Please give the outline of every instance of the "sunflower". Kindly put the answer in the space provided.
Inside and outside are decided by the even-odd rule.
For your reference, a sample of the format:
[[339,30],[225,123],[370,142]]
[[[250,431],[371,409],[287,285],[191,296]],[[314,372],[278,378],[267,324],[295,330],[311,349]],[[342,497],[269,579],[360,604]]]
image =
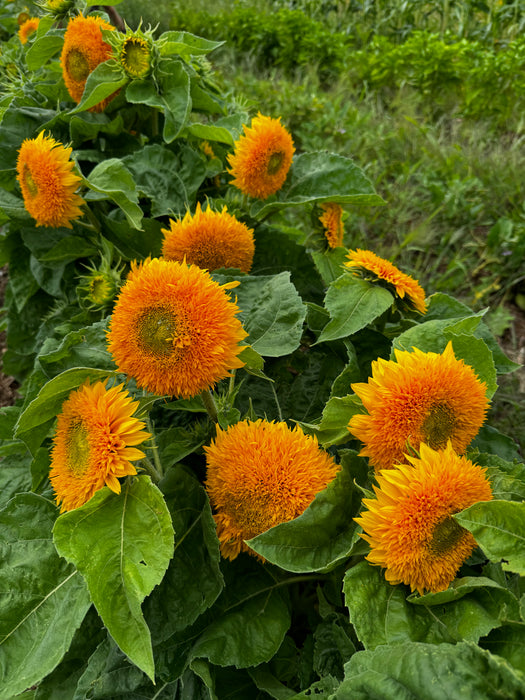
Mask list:
[[315,497],[335,476],[339,468],[330,455],[319,448],[316,438],[305,435],[297,426],[292,430],[283,422],[274,423],[263,420],[252,421],[244,420],[224,430],[217,426],[217,435],[210,445],[205,447],[207,467],[206,487],[212,505],[216,512],[215,517],[222,555],[232,560],[242,551],[253,553],[244,542],[278,524],[293,519],[302,513]]
[[342,218],[343,210],[339,204],[332,202],[320,204],[323,214],[318,218],[324,229],[326,239],[330,248],[342,247],[343,243],[344,226]]
[[20,25],[18,33],[19,38],[22,44],[26,44],[29,37],[37,31],[40,22],[39,18],[29,17]]
[[376,255],[373,251],[357,249],[348,252],[348,261],[344,263],[345,267],[356,275],[374,282],[382,280],[390,290],[422,314],[426,313],[425,292],[418,282],[408,275],[402,272],[390,262]]
[[[69,20],[64,36],[64,42],[61,55],[61,61],[63,77],[70,96],[77,104],[81,101],[87,79],[89,75],[98,65],[111,57],[112,53],[111,46],[103,40],[102,30],[113,30],[114,27],[98,16],[90,16],[86,17],[79,15]],[[89,111],[101,112],[114,97],[116,92],[93,107]]]
[[228,162],[231,168],[228,172],[234,177],[231,183],[244,193],[252,197],[265,199],[279,190],[284,183],[292,162],[293,154],[295,150],[291,136],[280,122],[280,118],[274,119],[260,114],[251,121],[251,127],[243,126],[244,133],[234,145],[234,153],[228,155]]
[[436,451],[421,443],[419,458],[405,456],[410,464],[397,465],[395,469],[383,470],[377,477],[378,487],[374,487],[376,499],[363,499],[363,504],[367,509],[355,521],[362,526],[365,533],[361,536],[372,546],[367,558],[371,563],[385,568],[385,577],[392,584],[403,583],[422,594],[426,591],[437,592],[446,589],[476,545],[473,535],[458,524],[452,516],[475,503],[492,499],[491,487],[483,468],[456,454],[450,442],[444,450]]
[[65,147],[50,136],[45,136],[43,131],[34,139],[25,139],[19,150],[17,162],[17,176],[21,189],[26,209],[35,220],[38,226],[64,227],[72,228],[71,222],[82,215],[81,207],[85,202],[81,196],[75,193],[82,179],[73,172],[74,163],[70,158],[72,147]]
[[237,268],[248,274],[251,267],[255,250],[253,231],[226,211],[226,206],[220,213],[213,211],[208,207],[206,211],[202,211],[198,202],[194,216],[188,212],[182,220],[170,220],[170,230],[162,229],[164,236],[162,255],[169,260],[185,261],[195,264],[204,269],[213,270],[220,268]]
[[123,42],[119,57],[121,64],[127,75],[133,78],[143,78],[148,75],[151,69],[151,63],[152,57],[151,48],[148,43],[144,38],[137,36],[130,36]]
[[106,382],[99,381],[92,385],[88,382],[72,392],[62,406],[62,411],[57,420],[57,427],[53,442],[50,477],[57,503],[61,505],[61,512],[75,509],[88,501],[94,493],[105,485],[116,493],[120,493],[119,477],[136,474],[136,469],[130,462],[145,457],[144,453],[135,447],[151,436],[144,430],[145,424],[133,416],[138,404],[121,385],[106,389]]
[[238,357],[243,348],[237,344],[247,336],[235,314],[240,310],[225,291],[238,283],[229,283],[221,286],[205,271],[195,265],[159,259],[149,259],[140,265],[132,264],[132,269],[125,284],[122,288],[114,309],[108,333],[109,349],[120,371],[134,378],[139,386],[159,395],[174,395],[187,398],[197,395],[210,388],[218,381],[230,375],[230,370],[245,365]]
[[412,352],[395,350],[396,361],[387,361],[381,358],[372,363],[372,374],[367,383],[352,384],[352,389],[361,399],[368,414],[358,414],[351,418],[348,427],[349,431],[365,444],[359,455],[368,457],[376,469],[388,468],[402,458],[408,444],[417,450],[422,441],[434,449],[443,449],[450,439],[455,452],[461,454],[476,435],[484,421],[488,405],[485,383],[480,381],[472,368],[456,358],[450,341],[442,354],[431,352],[425,353],[416,348]]

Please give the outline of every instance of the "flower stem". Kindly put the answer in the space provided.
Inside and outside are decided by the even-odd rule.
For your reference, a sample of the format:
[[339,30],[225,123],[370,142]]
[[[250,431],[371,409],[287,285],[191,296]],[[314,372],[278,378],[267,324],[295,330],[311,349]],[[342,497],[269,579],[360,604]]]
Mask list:
[[91,210],[88,204],[84,202],[83,208],[89,220],[96,232],[100,234],[101,230],[100,223]]
[[141,461],[141,465],[144,469],[149,475],[155,483],[158,483],[162,477],[155,468],[151,461],[145,456]]
[[271,386],[278,412],[279,421],[283,421],[282,413],[279,401],[275,387],[275,383],[271,381]]
[[218,422],[218,417],[216,405],[212,394],[209,389],[201,393],[201,398],[208,414],[212,421],[216,423]]
[[146,424],[148,432],[151,434],[153,443],[151,449],[153,456],[155,467],[150,464],[154,471],[157,475],[157,481],[163,477],[163,470],[162,466],[158,452],[158,448],[155,441],[154,433],[152,424],[151,419],[149,413],[147,413],[146,418]]

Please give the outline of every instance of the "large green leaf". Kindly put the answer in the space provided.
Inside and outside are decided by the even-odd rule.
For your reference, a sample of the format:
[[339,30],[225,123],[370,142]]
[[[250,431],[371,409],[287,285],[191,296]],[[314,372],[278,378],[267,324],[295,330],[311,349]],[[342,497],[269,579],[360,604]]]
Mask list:
[[162,34],[157,41],[161,56],[166,56],[176,54],[188,57],[194,55],[204,55],[224,44],[224,42],[219,42],[200,37],[185,31],[167,31]]
[[355,456],[345,459],[337,476],[324,490],[319,493],[305,511],[295,519],[278,525],[248,541],[248,545],[267,560],[290,572],[308,572],[329,570],[348,557],[358,539],[357,526],[352,519],[360,505],[360,494],[353,485]]
[[92,381],[104,380],[114,373],[106,370],[100,370],[93,368],[78,367],[70,369],[55,377],[46,384],[21,414],[15,427],[15,436],[25,443],[33,455],[41,444],[56,417],[61,411],[62,404],[67,398],[72,390],[77,388],[88,379]]
[[51,531],[58,512],[54,504],[35,494],[18,494],[0,513],[0,609],[0,698],[8,700],[39,681],[56,667],[67,650],[91,603],[84,581],[75,568],[58,556],[53,543]]
[[164,117],[163,138],[166,143],[171,143],[180,133],[188,121],[192,106],[190,87],[190,79],[186,68],[181,60],[168,60],[162,67],[165,74],[160,81],[160,88],[164,105]]
[[369,700],[374,697],[383,700],[496,700],[519,700],[525,696],[525,680],[509,664],[472,643],[463,642],[456,644],[438,644],[407,643],[396,647],[383,646],[373,651],[360,651],[353,655],[345,668],[345,680],[333,696],[333,700]]
[[63,31],[59,30],[52,30],[43,36],[37,38],[29,48],[26,54],[26,61],[28,69],[32,71],[38,70],[42,66],[51,58],[61,50],[64,42],[63,35]]
[[323,329],[317,341],[322,342],[329,341],[349,336],[355,333],[371,323],[393,305],[393,296],[389,291],[366,281],[354,278],[349,275],[342,275],[329,286],[325,299],[325,305],[330,314],[331,319]]
[[146,475],[124,482],[121,494],[115,494],[106,487],[100,490],[83,506],[60,516],[54,527],[54,540],[58,552],[69,561],[73,562],[87,582],[91,597],[107,629],[124,653],[153,680],[155,671],[149,630],[142,615],[141,605],[143,600],[163,578],[173,553],[173,529],[170,515],[162,494]]
[[[0,445],[0,508],[4,507],[10,499],[18,493],[22,492],[31,491],[32,480],[30,467],[32,459],[25,444],[19,441],[3,441]],[[4,415],[0,413],[0,420],[4,420]]]
[[161,583],[145,603],[145,615],[147,620],[156,618],[158,631],[155,640],[157,644],[174,633],[183,629],[194,622],[198,616],[214,603],[224,584],[219,564],[220,560],[219,548],[215,525],[206,493],[198,481],[181,466],[177,466],[168,471],[160,485],[171,515],[176,535],[174,556]]
[[362,169],[350,159],[338,154],[323,152],[310,152],[301,154],[294,159],[285,183],[275,197],[264,201],[257,202],[252,206],[251,215],[260,219],[270,213],[288,206],[300,206],[306,203],[336,202],[342,204],[377,205],[384,204],[384,200],[376,194],[371,182],[365,175]]
[[475,504],[453,516],[461,525],[470,531],[485,554],[490,560],[498,562],[503,559],[502,567],[506,570],[525,575],[525,502],[495,500]]
[[[112,199],[123,211],[129,224],[136,229],[141,229],[143,213],[138,204],[138,195],[136,189],[136,184],[130,172],[125,166],[122,161],[116,158],[108,158],[94,167],[86,181],[86,185],[99,195],[90,197],[93,199]],[[91,198],[86,195],[86,200]]]
[[[350,612],[350,619],[360,640],[366,648],[373,649],[382,644],[396,645],[411,641],[432,643],[451,642],[464,640],[477,642],[481,636],[488,634],[492,629],[501,625],[507,619],[518,618],[518,601],[507,589],[488,578],[469,578],[456,580],[447,591],[407,600],[407,589],[401,585],[393,586],[386,581],[380,569],[362,562],[347,571],[344,581],[344,591],[346,604]],[[374,601],[373,606],[368,603]]]
[[88,75],[81,101],[70,113],[71,114],[90,109],[115,93],[127,83],[128,79],[120,65],[114,59],[100,64]]
[[481,466],[487,467],[487,476],[490,480],[493,498],[497,500],[520,501],[525,501],[525,463],[515,460],[511,462],[503,459],[495,454],[481,453],[470,457],[476,463]]
[[484,649],[488,649],[491,653],[496,654],[505,659],[522,673],[525,674],[525,622],[512,622],[494,630],[485,638],[480,643]]

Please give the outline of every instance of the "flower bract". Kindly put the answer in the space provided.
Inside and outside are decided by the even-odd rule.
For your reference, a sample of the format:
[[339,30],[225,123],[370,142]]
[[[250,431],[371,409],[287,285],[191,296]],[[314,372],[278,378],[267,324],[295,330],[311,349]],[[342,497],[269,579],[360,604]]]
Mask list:
[[130,462],[144,458],[144,453],[135,447],[151,436],[144,430],[145,424],[134,416],[138,404],[120,384],[107,390],[105,381],[92,384],[86,383],[71,393],[62,406],[62,411],[58,417],[51,455],[50,479],[61,511],[70,511],[86,503],[96,491],[106,485],[116,493],[120,493],[119,477],[136,474],[136,467]]
[[248,274],[251,267],[255,249],[253,231],[226,211],[226,207],[219,213],[207,208],[204,212],[198,202],[194,216],[188,212],[182,220],[170,220],[170,229],[162,229],[164,236],[162,255],[169,260],[185,261],[195,264],[204,269],[213,270],[220,268],[237,268]]
[[284,183],[291,165],[295,149],[291,135],[280,122],[280,118],[276,119],[259,114],[252,120],[250,128],[244,125],[244,132],[234,144],[234,153],[228,155],[229,171],[233,177],[232,184],[244,193],[255,198],[265,199],[279,190]]
[[332,481],[339,468],[331,456],[320,448],[315,438],[304,434],[298,426],[291,430],[284,421],[276,423],[263,420],[251,421],[247,420],[239,422],[225,430],[217,428],[217,435],[210,445],[205,447],[207,466],[206,488],[214,510],[222,555],[233,560],[241,551],[254,552],[243,542],[278,524],[293,519],[302,513],[318,493]]
[[343,210],[339,204],[332,202],[320,204],[323,213],[319,218],[324,230],[324,234],[330,248],[342,247],[343,243],[344,226],[342,218]]
[[81,183],[81,178],[73,172],[74,163],[70,158],[72,147],[65,147],[50,136],[45,136],[42,131],[35,139],[26,139],[19,149],[17,163],[17,178],[20,185],[26,209],[36,221],[37,226],[63,227],[72,228],[71,222],[82,215],[81,207],[85,200],[75,192]]
[[37,31],[40,22],[39,18],[30,17],[21,24],[19,28],[18,35],[22,44],[26,44],[29,37]]
[[211,388],[217,381],[230,376],[230,370],[244,366],[238,356],[243,347],[237,344],[247,336],[235,314],[240,310],[225,291],[237,283],[219,285],[208,273],[195,265],[153,258],[140,265],[132,265],[132,269],[115,305],[108,333],[109,349],[120,371],[134,378],[139,386],[159,395],[165,394],[188,398]]
[[416,348],[412,352],[395,350],[396,361],[387,361],[381,358],[372,363],[372,374],[367,383],[352,384],[352,388],[362,401],[367,413],[354,415],[350,420],[348,430],[365,444],[359,455],[368,457],[376,469],[388,468],[403,457],[409,445],[418,450],[420,442],[424,442],[434,449],[443,449],[449,440],[457,453],[461,454],[475,437],[484,421],[488,405],[485,383],[479,380],[472,367],[455,357],[451,341],[442,353],[423,352]]
[[426,313],[425,292],[416,280],[401,271],[389,261],[382,258],[368,250],[357,249],[348,251],[348,261],[344,264],[348,270],[357,276],[376,282],[383,283],[396,295],[422,314]]
[[[113,26],[98,16],[86,16],[79,15],[69,20],[64,37],[64,42],[61,55],[62,74],[70,96],[76,103],[80,103],[88,76],[98,65],[111,57],[112,53],[111,46],[103,40],[102,30],[114,30]],[[92,107],[90,111],[102,112],[115,95],[115,93]]]
[[383,470],[377,477],[378,486],[374,487],[376,498],[362,500],[366,509],[356,520],[366,533],[361,536],[372,546],[367,558],[371,563],[385,568],[385,578],[392,584],[403,583],[422,594],[426,592],[436,592],[446,589],[455,577],[460,566],[477,546],[472,534],[462,527],[452,516],[475,503],[492,499],[491,488],[484,469],[455,453],[450,442],[444,450],[436,451],[422,443],[419,458],[406,456],[409,464],[398,465],[395,469]]

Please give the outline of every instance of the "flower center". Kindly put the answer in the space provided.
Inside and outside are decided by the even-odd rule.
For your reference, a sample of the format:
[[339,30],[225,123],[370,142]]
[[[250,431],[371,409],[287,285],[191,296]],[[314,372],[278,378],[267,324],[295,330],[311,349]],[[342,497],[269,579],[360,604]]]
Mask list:
[[28,189],[31,196],[34,197],[38,194],[38,188],[34,180],[30,169],[28,165],[24,163],[23,170],[23,175],[24,181]]
[[90,72],[89,64],[84,54],[79,49],[73,49],[67,54],[66,61],[67,73],[77,82],[82,82],[86,80]]
[[272,154],[269,159],[267,169],[267,174],[271,176],[275,175],[281,168],[285,156],[284,152],[280,151]]
[[66,442],[68,449],[68,465],[74,476],[79,477],[83,475],[87,470],[89,466],[90,451],[89,436],[89,432],[83,425],[81,419],[77,419],[67,428]]
[[146,75],[150,67],[150,51],[145,41],[138,38],[128,38],[124,44],[121,54],[121,62],[126,71],[131,75],[137,77],[142,77]]
[[427,544],[427,548],[433,555],[438,556],[445,554],[455,548],[464,536],[467,531],[455,520],[451,516],[447,516],[436,524],[432,532],[431,541]]
[[436,404],[431,407],[429,412],[422,425],[422,432],[426,442],[432,449],[437,450],[446,447],[446,443],[453,433],[456,426],[456,419],[454,414],[450,407],[445,404]]
[[90,280],[89,287],[89,296],[90,300],[97,304],[102,304],[110,299],[111,291],[110,285],[103,275],[97,275]]
[[163,307],[146,310],[138,320],[136,326],[140,348],[156,357],[165,359],[173,355],[175,350],[183,348],[191,344],[191,336],[182,320],[176,318],[171,310]]

